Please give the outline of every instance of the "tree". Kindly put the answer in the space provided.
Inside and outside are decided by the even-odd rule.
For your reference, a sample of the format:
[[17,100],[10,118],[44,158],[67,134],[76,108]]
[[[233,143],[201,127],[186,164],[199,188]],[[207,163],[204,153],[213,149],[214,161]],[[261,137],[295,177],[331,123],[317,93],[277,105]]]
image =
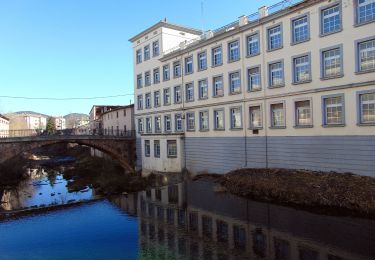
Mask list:
[[56,128],[55,123],[55,118],[51,117],[50,117],[47,119],[47,123],[46,130],[48,134],[52,134],[54,133]]

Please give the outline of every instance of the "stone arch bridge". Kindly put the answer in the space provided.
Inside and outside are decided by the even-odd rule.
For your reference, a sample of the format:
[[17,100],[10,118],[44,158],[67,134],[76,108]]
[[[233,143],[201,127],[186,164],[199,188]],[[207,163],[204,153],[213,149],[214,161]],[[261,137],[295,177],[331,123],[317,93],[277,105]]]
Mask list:
[[125,170],[130,172],[134,172],[134,169],[136,157],[136,153],[135,136],[131,135],[123,136],[85,135],[50,135],[45,136],[14,137],[10,138],[0,138],[0,164],[22,153],[44,146],[60,143],[73,143],[81,145],[85,145],[99,150],[109,155],[114,159],[118,161]]

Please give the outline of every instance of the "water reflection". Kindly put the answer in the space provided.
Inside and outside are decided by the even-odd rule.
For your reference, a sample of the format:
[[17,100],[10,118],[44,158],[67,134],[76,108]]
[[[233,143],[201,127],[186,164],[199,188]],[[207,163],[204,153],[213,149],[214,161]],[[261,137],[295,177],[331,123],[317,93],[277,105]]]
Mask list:
[[153,189],[119,199],[114,203],[126,211],[139,216],[139,231],[140,255],[142,259],[313,259],[375,259],[375,221],[318,215],[285,207],[251,201],[226,194],[214,192],[215,183],[204,181],[196,181]]
[[0,190],[0,196],[1,202],[0,211],[3,210],[7,211],[33,207],[41,207],[71,203],[76,201],[87,200],[94,198],[93,189],[87,188],[79,192],[69,192],[67,187],[68,181],[63,178],[62,172],[64,171],[64,167],[60,167],[55,169],[47,169],[40,167],[38,168],[28,168],[27,171],[28,178],[20,183],[16,188],[12,188]]

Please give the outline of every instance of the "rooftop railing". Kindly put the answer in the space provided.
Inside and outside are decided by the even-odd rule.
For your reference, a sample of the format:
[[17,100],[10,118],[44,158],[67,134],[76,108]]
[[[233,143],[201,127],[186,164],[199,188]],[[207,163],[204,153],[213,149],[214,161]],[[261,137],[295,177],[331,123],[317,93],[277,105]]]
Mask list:
[[[281,11],[286,9],[301,2],[306,0],[284,0],[271,6],[266,8],[266,15],[262,17],[259,11],[246,16],[247,23],[251,23],[256,22],[263,18]],[[202,34],[201,36],[193,39],[189,41],[182,42],[177,46],[173,48],[167,50],[162,54],[165,55],[178,51],[179,51],[192,46],[201,42],[207,39],[207,34]],[[229,31],[235,29],[239,27],[239,20],[235,21],[214,30],[212,30],[213,36],[215,36]]]

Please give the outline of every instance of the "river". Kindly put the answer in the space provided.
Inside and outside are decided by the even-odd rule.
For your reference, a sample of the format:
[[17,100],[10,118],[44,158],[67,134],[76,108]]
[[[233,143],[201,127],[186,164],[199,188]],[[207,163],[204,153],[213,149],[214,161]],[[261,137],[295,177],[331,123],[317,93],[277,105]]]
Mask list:
[[[37,210],[16,216],[6,218],[0,221],[0,259],[307,259],[327,259],[331,260],[346,259],[375,259],[375,221],[366,219],[321,215],[297,209],[249,200],[219,192],[214,182],[210,180],[189,181],[151,189],[136,193],[90,201],[86,200],[95,198],[93,190],[67,195],[68,191],[63,188],[66,182],[61,175],[57,174],[55,179],[47,181],[46,176],[40,176],[31,182],[48,184],[37,186],[31,185],[25,186],[36,190],[23,197],[25,201],[21,208],[41,203],[45,205],[56,204],[51,193],[60,193],[73,199],[87,201],[66,207],[53,207],[48,210]],[[66,199],[58,203],[68,203]]]

